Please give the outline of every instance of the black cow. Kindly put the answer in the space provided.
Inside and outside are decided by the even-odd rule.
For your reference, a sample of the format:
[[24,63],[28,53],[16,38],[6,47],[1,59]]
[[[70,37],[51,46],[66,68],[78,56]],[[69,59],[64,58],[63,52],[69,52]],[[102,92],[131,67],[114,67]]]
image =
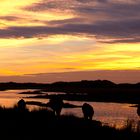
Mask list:
[[27,107],[26,106],[26,102],[22,99],[20,99],[17,104],[17,109],[22,112],[27,111],[28,111]]
[[57,116],[61,116],[60,115],[63,105],[63,100],[60,98],[52,98],[52,100],[51,98],[47,104],[47,106],[48,106],[53,110],[55,115]]
[[92,106],[87,103],[84,103],[82,107],[82,111],[85,119],[90,119],[91,121],[94,114],[94,110]]
[[137,113],[140,118],[140,104],[138,104],[137,109]]

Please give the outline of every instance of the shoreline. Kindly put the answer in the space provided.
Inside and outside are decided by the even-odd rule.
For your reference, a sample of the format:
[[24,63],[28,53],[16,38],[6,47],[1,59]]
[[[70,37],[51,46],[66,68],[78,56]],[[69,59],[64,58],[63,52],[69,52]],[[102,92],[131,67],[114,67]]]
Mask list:
[[33,96],[27,96],[23,98],[27,99],[25,98],[38,99],[46,99],[57,98],[55,97],[60,98],[67,101],[78,101],[93,102],[97,102],[112,103],[119,103],[124,104],[122,103],[127,104],[139,104],[139,101],[135,102],[137,101],[129,100],[119,100],[108,98],[107,100],[100,98],[90,98],[90,96],[86,95],[80,95],[76,96],[78,95],[73,95],[69,97],[69,95],[37,95]]

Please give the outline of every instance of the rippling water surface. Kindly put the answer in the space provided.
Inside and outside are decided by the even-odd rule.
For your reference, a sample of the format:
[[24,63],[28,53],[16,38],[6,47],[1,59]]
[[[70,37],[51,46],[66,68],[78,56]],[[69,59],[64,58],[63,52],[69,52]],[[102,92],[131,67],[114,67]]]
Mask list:
[[[119,128],[125,125],[127,121],[128,120],[132,120],[135,122],[136,122],[140,119],[139,118],[136,113],[136,109],[138,108],[133,107],[129,107],[133,105],[131,104],[113,103],[92,102],[91,102],[88,102],[89,104],[93,106],[95,112],[93,118],[93,119],[102,121],[104,123],[102,124],[107,124],[111,126],[115,126],[118,128]],[[27,91],[25,90],[8,90],[6,91],[0,91],[0,104],[1,106],[10,107],[17,103],[19,99],[20,99],[23,97],[29,96],[29,95],[17,94],[20,92]],[[83,116],[81,108],[71,108],[67,109],[62,109],[62,114],[73,114],[80,117],[84,117]],[[24,100],[29,101],[35,101],[48,102],[48,99],[27,99],[27,98]],[[66,102],[71,103],[77,105],[81,105],[85,102],[77,101],[63,101]],[[31,109],[36,107],[34,106],[28,106]],[[32,96],[34,96],[35,95],[30,95]],[[31,89],[30,91],[32,91]],[[50,92],[49,94],[51,94]]]

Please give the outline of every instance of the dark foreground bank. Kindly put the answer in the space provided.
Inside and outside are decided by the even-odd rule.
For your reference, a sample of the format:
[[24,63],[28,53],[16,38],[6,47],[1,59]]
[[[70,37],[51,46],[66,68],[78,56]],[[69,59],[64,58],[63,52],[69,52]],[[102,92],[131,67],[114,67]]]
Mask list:
[[35,110],[31,111],[25,110],[20,110],[17,108],[2,108],[1,106],[0,111],[0,138],[6,140],[12,140],[10,139],[17,140],[40,140],[57,139],[61,140],[62,139],[66,139],[64,140],[71,139],[71,140],[78,139],[86,139],[86,140],[90,139],[94,139],[119,140],[125,140],[129,139],[131,140],[135,140],[140,138],[140,133],[138,129],[135,133],[131,128],[131,125],[121,130],[117,130],[117,129],[106,126],[102,126],[100,122],[99,121],[91,120],[87,120],[73,116],[55,116],[52,112],[45,109]]

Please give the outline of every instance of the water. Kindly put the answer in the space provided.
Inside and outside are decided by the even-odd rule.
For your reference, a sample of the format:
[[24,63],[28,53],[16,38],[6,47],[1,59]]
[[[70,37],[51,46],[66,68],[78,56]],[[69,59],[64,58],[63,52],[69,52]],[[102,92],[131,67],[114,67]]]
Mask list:
[[[137,108],[133,107],[129,107],[133,104],[126,104],[114,103],[110,103],[94,102],[88,102],[94,109],[94,114],[93,119],[98,120],[100,120],[105,125],[115,126],[117,128],[122,128],[125,124],[126,126],[127,121],[130,120],[134,121],[134,122],[136,125],[139,120],[139,118],[136,112]],[[83,117],[82,116],[82,110],[80,108],[73,109],[62,110],[64,111],[61,113],[69,114],[71,112],[77,116]],[[77,105],[81,105],[85,102],[79,102],[73,101],[69,103],[72,103]]]
[[[25,99],[24,97],[30,96],[34,96],[37,94],[19,94],[17,93],[29,91],[35,91],[31,89],[27,89],[25,90],[12,90],[0,91],[0,106],[9,107],[13,107],[21,98],[24,98],[25,102],[26,101],[35,101],[46,102],[44,103],[48,102],[48,99],[32,99],[30,98],[26,99],[28,98]],[[37,108],[37,106],[28,106],[29,109]]]
[[[129,107],[133,105],[131,104],[112,103],[93,102],[88,102],[94,109],[94,113],[95,111],[93,118],[94,120],[98,120],[105,124],[119,128],[123,127],[126,124],[127,120],[133,120],[136,124],[139,119],[138,114],[137,116],[136,109],[138,108],[133,107]],[[10,107],[17,103],[19,100],[20,99],[27,96],[35,96],[32,94],[33,95],[22,94],[18,94],[19,92],[23,92],[28,90],[8,90],[6,91],[0,91],[0,104],[1,106]],[[62,113],[60,114],[73,114],[80,117],[84,117],[83,116],[81,108],[70,108],[68,109],[62,109]],[[46,103],[48,102],[48,99],[37,99],[25,98],[25,101],[40,101]],[[66,102],[71,103],[77,105],[81,105],[85,102],[77,101],[63,101]],[[30,104],[29,109],[37,108],[37,106],[31,106]],[[31,91],[33,90],[29,90],[27,91]],[[64,93],[59,93],[62,94]],[[50,92],[49,94],[51,94]],[[56,92],[55,94],[57,94]],[[54,92],[53,93],[54,95]]]

